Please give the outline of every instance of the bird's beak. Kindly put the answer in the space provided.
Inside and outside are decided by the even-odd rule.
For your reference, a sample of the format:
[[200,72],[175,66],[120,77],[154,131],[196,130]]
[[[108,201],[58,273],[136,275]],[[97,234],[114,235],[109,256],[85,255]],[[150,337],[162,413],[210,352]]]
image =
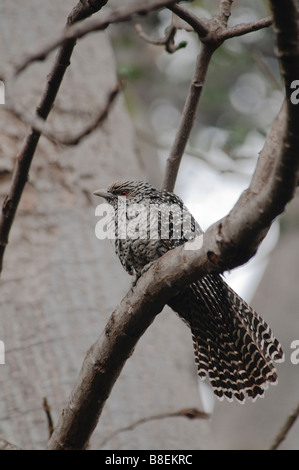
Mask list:
[[94,195],[105,198],[106,199],[110,197],[111,199],[112,194],[107,191],[103,189],[97,189],[97,190],[93,192],[93,196]]

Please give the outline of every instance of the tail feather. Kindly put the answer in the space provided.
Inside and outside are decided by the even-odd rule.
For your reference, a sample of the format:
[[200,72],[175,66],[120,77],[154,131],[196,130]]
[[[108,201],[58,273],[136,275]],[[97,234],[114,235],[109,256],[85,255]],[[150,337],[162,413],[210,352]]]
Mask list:
[[264,320],[242,299],[226,284],[228,298],[240,317],[242,322],[250,332],[253,338],[265,356],[276,362],[283,362],[284,358],[284,354],[280,344],[273,334],[270,328]]
[[221,399],[225,397],[229,400],[236,399],[242,403],[245,399],[245,394],[253,400],[258,396],[262,396],[268,385],[277,383],[277,375],[273,362],[282,362],[284,358],[283,352],[279,343],[264,320],[226,284],[219,275],[208,275],[198,282],[194,283],[178,296],[171,300],[169,304],[189,326],[192,333],[195,356],[198,369],[198,375],[202,378],[209,376],[210,382],[216,396]]

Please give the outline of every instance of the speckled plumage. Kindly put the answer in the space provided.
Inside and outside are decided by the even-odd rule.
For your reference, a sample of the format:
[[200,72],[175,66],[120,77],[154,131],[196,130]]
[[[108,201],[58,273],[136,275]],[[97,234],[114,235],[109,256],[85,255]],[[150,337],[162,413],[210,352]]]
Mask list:
[[[187,323],[191,330],[198,373],[201,378],[208,376],[215,394],[219,398],[236,399],[243,403],[246,395],[253,399],[263,394],[269,383],[277,383],[277,374],[272,361],[283,362],[283,353],[280,345],[268,326],[225,282],[219,274],[211,274],[192,284],[169,302],[169,306]],[[170,192],[158,190],[148,183],[140,181],[125,181],[113,183],[104,193],[101,189],[93,193],[105,198],[114,208],[114,218],[109,221],[115,225],[115,251],[124,267],[130,275],[140,276],[145,267],[171,249],[201,234],[202,230],[179,197]]]

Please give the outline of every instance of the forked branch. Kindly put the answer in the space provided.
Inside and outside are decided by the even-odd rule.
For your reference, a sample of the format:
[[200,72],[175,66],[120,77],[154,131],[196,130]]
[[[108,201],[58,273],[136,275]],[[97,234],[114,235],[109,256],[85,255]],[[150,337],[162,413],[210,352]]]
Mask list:
[[240,24],[233,27],[228,27],[228,21],[232,4],[232,0],[224,0],[220,2],[218,14],[210,20],[203,20],[197,17],[193,12],[186,9],[179,5],[173,5],[168,8],[191,26],[197,34],[201,44],[194,72],[187,94],[179,126],[172,146],[166,162],[166,167],[163,184],[163,188],[169,191],[173,191],[182,158],[193,127],[193,125],[212,55],[224,40],[249,33],[268,26],[272,24],[272,18],[266,18],[259,21],[246,24]]

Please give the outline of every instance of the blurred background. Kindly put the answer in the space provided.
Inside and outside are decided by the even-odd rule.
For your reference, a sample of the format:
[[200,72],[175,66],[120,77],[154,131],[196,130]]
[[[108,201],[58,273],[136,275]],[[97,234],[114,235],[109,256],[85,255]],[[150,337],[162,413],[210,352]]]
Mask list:
[[[171,12],[164,10],[126,23],[110,26],[105,33],[94,33],[79,41],[49,121],[57,131],[66,134],[78,131],[103,106],[107,95],[119,76],[125,80],[125,89],[103,126],[75,147],[62,147],[41,138],[6,252],[0,290],[0,339],[5,343],[5,365],[0,365],[0,436],[24,448],[44,448],[47,438],[47,422],[42,406],[43,397],[47,397],[55,422],[65,404],[88,348],[98,337],[111,313],[126,292],[131,281],[120,265],[108,243],[97,240],[94,233],[96,200],[91,196],[92,191],[117,179],[145,179],[161,187],[166,159],[174,138],[194,67],[199,45],[196,35],[179,30],[175,41],[183,47],[171,55],[160,46],[153,46],[139,37],[134,28],[136,22],[140,23],[145,33],[153,39],[163,37],[171,19]],[[191,407],[203,409],[212,414],[210,421],[173,418],[150,421],[127,432],[120,433],[103,444],[106,449],[259,449],[267,448],[297,403],[299,394],[298,367],[290,362],[291,342],[299,338],[298,302],[299,254],[298,246],[299,204],[297,194],[285,214],[276,221],[260,248],[256,257],[244,266],[226,274],[226,281],[252,305],[271,326],[284,347],[286,362],[278,366],[279,384],[269,389],[263,399],[243,405],[215,401],[208,386],[197,380],[190,333],[179,319],[168,309],[163,310],[141,340],[118,380],[91,441],[91,448],[99,448],[110,433],[144,417]],[[275,41],[272,28],[228,40],[215,53],[210,66],[191,137],[182,162],[175,190],[184,200],[204,229],[227,213],[248,185],[266,135],[282,103],[283,88],[274,51]],[[4,0],[0,6],[0,70],[19,60],[39,43],[55,36],[62,28],[75,2],[32,0],[18,4]],[[3,201],[9,184],[15,160],[26,132],[26,126],[1,104],[0,109],[0,194]],[[32,112],[38,102],[55,55],[45,61],[31,65],[20,77],[14,87],[14,99]],[[230,25],[258,20],[270,14],[267,1],[234,1]],[[184,3],[200,17],[209,18],[217,11],[219,1]],[[280,449],[298,449],[298,422],[292,429]],[[115,0],[109,0],[103,11],[116,8],[120,3]]]

